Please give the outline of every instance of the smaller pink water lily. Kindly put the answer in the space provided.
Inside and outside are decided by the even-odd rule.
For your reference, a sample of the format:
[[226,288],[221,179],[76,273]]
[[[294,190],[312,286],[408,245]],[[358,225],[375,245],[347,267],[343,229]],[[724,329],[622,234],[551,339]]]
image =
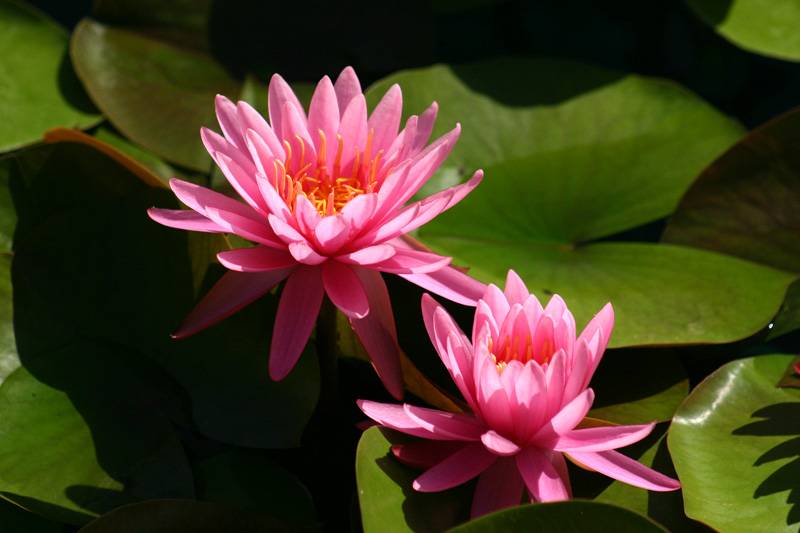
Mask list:
[[575,462],[625,483],[659,492],[680,489],[680,483],[614,450],[636,442],[648,435],[656,424],[576,428],[590,410],[595,394],[588,385],[602,357],[613,327],[614,315],[610,304],[605,305],[577,338],[575,320],[560,297],[555,294],[544,309],[514,271],[509,271],[505,291],[489,284],[475,311],[472,343],[447,312],[428,295],[423,296],[422,308],[426,327],[438,353],[473,413],[451,413],[405,404],[401,406],[358,400],[362,411],[381,425],[428,440],[392,448],[399,461],[428,470],[412,483],[419,492],[443,491],[479,476],[471,512],[473,518],[520,503],[526,487],[531,502],[550,502],[572,498],[564,453]]
[[174,192],[191,210],[149,209],[150,218],[169,227],[204,232],[234,233],[258,245],[219,253],[218,259],[229,270],[189,315],[174,336],[189,336],[229,316],[285,280],[271,343],[269,369],[272,379],[283,379],[294,366],[308,340],[325,295],[347,316],[388,390],[397,398],[403,397],[403,384],[394,322],[388,293],[380,272],[397,274],[424,288],[461,304],[474,305],[486,286],[448,265],[451,259],[413,248],[402,237],[457,203],[482,180],[481,170],[467,182],[405,205],[445,160],[459,137],[460,125],[427,146],[439,107],[434,103],[419,116],[410,116],[401,132],[402,96],[398,84],[391,87],[369,116],[358,78],[352,68],[344,69],[334,84],[327,76],[318,83],[307,114],[289,85],[278,74],[272,77],[268,94],[269,123],[246,102],[235,103],[218,95],[215,109],[224,136],[203,127],[201,134],[204,145],[244,203],[208,189],[175,178],[169,183]]

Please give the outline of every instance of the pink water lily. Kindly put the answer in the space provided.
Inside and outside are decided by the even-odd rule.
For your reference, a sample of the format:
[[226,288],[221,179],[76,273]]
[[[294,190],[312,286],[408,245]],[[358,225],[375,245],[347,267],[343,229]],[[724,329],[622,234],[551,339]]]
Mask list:
[[309,337],[325,294],[349,319],[388,390],[398,399],[404,394],[393,315],[381,272],[393,273],[453,301],[474,306],[486,286],[449,266],[450,258],[415,249],[401,237],[456,204],[481,181],[481,170],[467,182],[405,206],[447,157],[459,136],[460,126],[427,145],[438,110],[435,102],[419,116],[410,116],[401,132],[402,94],[398,85],[391,87],[369,116],[358,78],[351,67],[343,70],[334,85],[327,76],[317,84],[307,115],[295,94],[281,76],[274,75],[269,86],[269,123],[246,102],[235,103],[218,95],[215,110],[224,136],[204,128],[200,134],[207,149],[243,202],[175,178],[169,183],[174,192],[191,210],[149,209],[150,217],[167,226],[194,231],[233,233],[255,242],[257,246],[221,252],[216,257],[229,270],[188,316],[174,336],[186,337],[231,315],[286,279],[272,336],[269,366],[272,379],[283,379],[294,366]]
[[611,305],[607,303],[577,338],[575,320],[560,297],[555,294],[544,309],[513,270],[509,271],[505,291],[489,284],[476,309],[471,343],[446,311],[426,294],[422,306],[426,327],[440,357],[473,412],[452,413],[407,405],[392,405],[360,400],[359,407],[371,418],[384,426],[428,440],[392,448],[397,458],[408,464],[428,470],[413,482],[414,489],[425,492],[446,490],[479,476],[472,506],[472,518],[520,503],[526,487],[531,502],[549,502],[572,498],[564,454],[579,464],[629,484],[659,492],[680,489],[680,483],[613,450],[641,440],[651,432],[655,424],[577,428],[592,406],[594,391],[587,387],[600,361],[613,328],[614,317]]

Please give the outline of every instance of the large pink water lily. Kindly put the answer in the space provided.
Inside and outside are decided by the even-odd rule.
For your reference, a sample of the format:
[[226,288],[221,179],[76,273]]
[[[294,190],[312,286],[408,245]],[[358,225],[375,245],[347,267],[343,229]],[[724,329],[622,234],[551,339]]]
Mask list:
[[486,286],[448,266],[451,259],[410,247],[401,237],[456,204],[479,183],[483,173],[479,170],[468,182],[405,205],[447,157],[459,136],[460,126],[427,145],[438,110],[435,102],[419,116],[410,116],[401,132],[402,95],[397,84],[391,87],[370,115],[355,72],[348,66],[333,84],[327,76],[318,83],[307,115],[295,94],[282,78],[276,74],[269,85],[269,123],[246,102],[235,103],[218,95],[215,109],[224,136],[204,128],[201,135],[206,148],[244,202],[175,178],[169,183],[174,192],[191,210],[150,209],[151,218],[173,228],[207,232],[234,233],[258,245],[219,253],[218,260],[229,270],[189,315],[174,336],[188,336],[229,316],[286,279],[274,326],[269,365],[271,378],[281,380],[294,366],[311,333],[325,294],[349,319],[389,391],[399,399],[403,391],[394,320],[381,272],[395,273],[420,286],[459,303],[474,305]]
[[412,484],[417,491],[442,491],[479,476],[472,506],[472,517],[519,504],[526,487],[531,502],[547,502],[570,499],[571,491],[564,454],[576,462],[625,483],[652,490],[667,491],[681,488],[679,483],[613,450],[640,440],[649,434],[655,425],[611,426],[576,429],[593,404],[594,392],[588,386],[607,344],[614,322],[613,308],[607,303],[577,338],[574,318],[559,295],[554,296],[544,309],[513,271],[509,271],[505,292],[490,284],[476,307],[472,342],[465,336],[448,313],[428,295],[423,296],[423,313],[427,330],[440,356],[473,413],[452,413],[407,405],[392,405],[360,400],[358,405],[372,420],[396,430],[430,440],[392,448],[396,456],[405,463],[428,469]]

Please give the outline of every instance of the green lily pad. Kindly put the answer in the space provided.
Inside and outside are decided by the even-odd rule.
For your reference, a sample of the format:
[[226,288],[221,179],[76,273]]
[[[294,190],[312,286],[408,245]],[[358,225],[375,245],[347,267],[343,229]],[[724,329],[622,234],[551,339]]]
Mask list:
[[0,252],[0,383],[21,365],[17,353],[13,322],[13,290],[11,280],[11,267],[12,257],[11,253]]
[[68,34],[64,29],[41,13],[22,3],[8,0],[0,0],[0,107],[0,152],[9,151],[40,140],[44,131],[59,126],[85,128],[97,123],[101,117],[88,98],[72,70],[67,54]]
[[527,505],[502,511],[485,516],[451,530],[451,533],[508,533],[536,531],[556,531],[566,533],[606,532],[611,531],[618,532],[655,533],[668,531],[646,517],[626,509],[605,503],[582,501],[565,501],[552,503]]
[[[223,322],[191,338],[177,341],[169,336],[224,269],[216,264],[215,253],[225,248],[225,240],[218,235],[192,233],[161,226],[146,216],[148,206],[179,207],[170,190],[150,188],[111,158],[89,146],[72,142],[27,149],[8,163],[19,219],[14,261],[14,324],[18,352],[23,361],[53,349],[89,338],[100,338],[143,354],[166,370],[190,399],[192,425],[211,438],[249,447],[280,447],[297,445],[315,406],[319,390],[319,372],[313,349],[309,346],[291,374],[284,381],[274,382],[268,376],[269,341],[278,300],[269,294]],[[43,327],[49,335],[40,335]]]
[[222,531],[238,531],[256,533],[297,533],[315,531],[308,526],[299,526],[266,516],[239,510],[222,504],[172,499],[161,499],[127,505],[121,507],[95,520],[80,530],[81,533],[103,533],[111,531],[118,533],[139,533],[143,531],[150,533],[173,533],[179,531],[189,531],[197,533],[214,533]]
[[356,474],[363,529],[365,533],[423,532],[441,531],[468,520],[474,485],[469,483],[446,491],[431,493],[421,493],[414,490],[411,483],[422,473],[400,464],[390,452],[391,445],[409,442],[409,437],[389,429],[380,427],[372,427],[362,434],[356,453]]
[[171,162],[204,172],[209,171],[211,160],[198,136],[202,125],[217,130],[214,106],[215,94],[239,94],[240,86],[211,56],[203,52],[183,48],[132,31],[105,25],[90,19],[85,19],[76,27],[71,44],[71,55],[78,75],[94,101],[116,128],[131,140]]
[[229,505],[242,510],[264,514],[299,524],[312,525],[317,523],[315,510],[309,493],[296,477],[260,452],[241,448],[237,448],[198,462],[194,467],[198,499]]
[[697,16],[727,40],[748,51],[785,60],[800,61],[800,34],[796,31],[800,24],[800,6],[795,0],[771,0],[767,2],[756,0],[685,0]]
[[582,327],[607,301],[613,303],[617,318],[611,346],[728,342],[745,337],[765,327],[780,305],[792,277],[785,273],[719,255],[660,245],[592,241],[668,216],[696,176],[742,134],[739,126],[686,91],[670,83],[613,73],[560,60],[514,60],[486,62],[464,67],[437,66],[393,75],[369,90],[372,103],[394,82],[402,84],[406,112],[418,112],[434,99],[441,105],[434,136],[463,120],[461,137],[433,183],[438,189],[462,181],[482,165],[486,176],[479,188],[457,206],[419,229],[419,236],[437,252],[454,258],[453,263],[470,267],[470,274],[482,281],[503,285],[508,268],[514,268],[542,300],[556,292],[564,297]]
[[8,501],[0,499],[0,527],[3,531],[18,532],[53,533],[63,533],[64,529],[64,524],[48,520],[34,513],[28,511]]
[[796,531],[800,520],[797,506],[800,444],[800,391],[792,388],[779,388],[775,386],[792,360],[792,355],[766,355],[734,361],[717,370],[696,388],[675,415],[668,440],[676,470],[682,483],[687,515],[723,532],[763,532]]
[[119,348],[94,342],[77,344],[45,354],[12,373],[0,387],[0,442],[4,451],[0,460],[0,493],[12,502],[52,520],[80,524],[126,503],[160,497],[192,498],[194,494],[192,474],[182,446],[169,421],[147,401],[135,377],[117,362],[120,356]]

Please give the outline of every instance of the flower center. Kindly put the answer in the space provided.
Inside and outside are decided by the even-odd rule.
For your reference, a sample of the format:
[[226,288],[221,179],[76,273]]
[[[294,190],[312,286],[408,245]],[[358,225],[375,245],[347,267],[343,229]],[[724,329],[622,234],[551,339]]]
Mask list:
[[[284,163],[277,159],[274,162],[274,186],[291,210],[295,210],[298,197],[302,195],[308,199],[323,217],[339,213],[346,204],[358,195],[376,192],[378,185],[378,167],[383,151],[379,151],[373,160],[371,152],[373,130],[369,131],[367,143],[363,154],[355,146],[355,156],[351,171],[345,175],[342,168],[343,143],[341,135],[337,135],[338,147],[333,165],[329,165],[326,156],[327,139],[323,131],[319,130],[321,140],[316,163],[306,161],[306,154],[304,142],[301,137],[296,136],[300,149],[298,169],[293,167],[292,147],[288,141],[284,141],[286,156]],[[391,168],[385,174],[391,173]]]
[[510,361],[515,360],[525,364],[533,360],[542,365],[549,363],[554,353],[554,342],[550,339],[546,339],[538,350],[533,346],[531,334],[527,333],[523,339],[518,335],[506,336],[498,350],[494,350],[494,344],[493,339],[489,339],[489,350],[497,367],[498,373],[502,374],[502,372]]

